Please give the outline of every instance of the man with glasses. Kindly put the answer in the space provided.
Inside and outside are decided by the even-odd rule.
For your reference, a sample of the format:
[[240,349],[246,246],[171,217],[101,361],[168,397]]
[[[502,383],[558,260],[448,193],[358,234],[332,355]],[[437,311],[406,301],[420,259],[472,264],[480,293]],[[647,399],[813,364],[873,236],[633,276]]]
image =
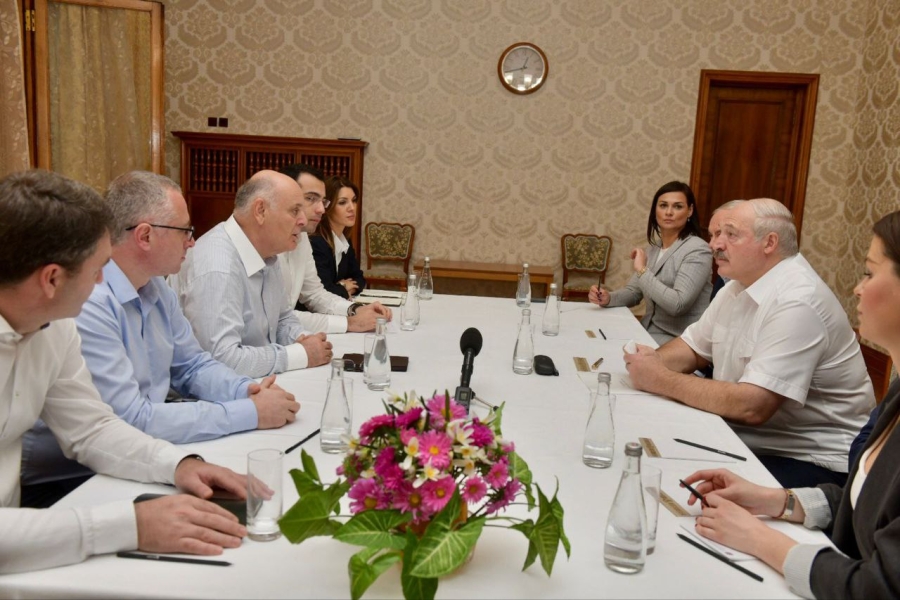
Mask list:
[[307,221],[296,248],[281,255],[279,259],[292,307],[301,303],[306,310],[294,311],[297,317],[308,331],[334,333],[374,331],[376,317],[383,316],[390,320],[392,316],[390,309],[377,302],[367,305],[353,303],[325,289],[318,275],[308,235],[315,231],[330,202],[326,197],[324,174],[317,168],[301,163],[281,167],[280,172],[296,180],[303,192],[303,208]]
[[[178,272],[188,249],[194,245],[188,210],[179,186],[167,177],[137,170],[115,178],[106,191],[106,202],[113,214],[112,259],[103,267],[103,282],[96,285],[76,321],[82,340],[82,354],[102,399],[125,421],[152,436],[178,444],[211,439],[246,430],[276,428],[294,420],[299,407],[293,396],[274,384],[274,374],[258,384],[214,359],[200,347],[172,291],[162,277]],[[75,477],[93,474],[64,457],[50,430],[40,420],[24,440],[22,478],[25,488],[23,506],[43,505],[54,497],[54,490],[64,491]],[[199,401],[169,402],[170,389],[179,396]]]
[[328,363],[332,357],[332,347],[324,333],[309,334],[294,314],[288,300],[277,256],[296,247],[306,220],[302,190],[291,178],[273,171],[259,171],[237,191],[233,215],[202,236],[188,256],[181,271],[169,280],[201,346],[216,358],[242,374],[252,377],[260,377],[289,370],[313,367]]
[[[79,562],[91,555],[138,549],[148,552],[184,552],[209,555],[240,546],[246,531],[232,514],[200,497],[211,497],[214,487],[224,488],[240,497],[246,496],[246,478],[140,432],[117,417],[101,400],[80,352],[80,340],[74,319],[103,276],[103,268],[111,255],[110,234],[112,216],[100,196],[89,187],[48,171],[29,171],[0,178],[0,574],[34,570]],[[19,470],[23,437],[39,416],[44,419],[67,453],[95,471],[116,477],[175,485],[183,492],[135,504],[128,498],[93,504],[82,501],[71,507],[46,510],[20,509]]]

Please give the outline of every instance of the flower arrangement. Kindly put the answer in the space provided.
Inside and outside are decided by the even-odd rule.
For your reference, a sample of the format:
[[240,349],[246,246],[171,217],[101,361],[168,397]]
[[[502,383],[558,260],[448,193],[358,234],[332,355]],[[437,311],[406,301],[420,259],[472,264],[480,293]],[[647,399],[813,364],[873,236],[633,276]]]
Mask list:
[[[335,482],[323,484],[314,461],[304,450],[301,454],[302,468],[290,471],[301,499],[280,520],[281,531],[294,544],[311,537],[329,535],[341,541],[364,547],[350,558],[349,569],[352,598],[358,599],[389,566],[402,561],[401,582],[405,598],[434,598],[439,577],[457,570],[470,556],[486,524],[510,528],[524,534],[529,543],[523,570],[539,559],[545,572],[550,576],[560,542],[569,556],[570,546],[563,528],[563,508],[555,493],[550,500],[532,480],[532,474],[511,441],[503,440],[500,429],[503,406],[492,411],[486,419],[469,418],[465,409],[444,392],[427,400],[413,395],[395,396],[385,403],[386,414],[373,417],[360,427],[358,438],[352,438]],[[538,508],[537,520],[499,515],[522,494],[529,511]],[[340,500],[346,495],[350,500],[350,515],[340,515]]]

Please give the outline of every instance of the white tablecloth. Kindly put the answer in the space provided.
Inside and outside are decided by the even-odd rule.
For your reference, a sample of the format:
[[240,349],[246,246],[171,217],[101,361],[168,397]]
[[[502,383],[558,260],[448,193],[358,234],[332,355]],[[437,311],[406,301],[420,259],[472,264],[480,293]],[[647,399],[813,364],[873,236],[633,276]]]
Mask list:
[[[518,532],[486,527],[470,563],[440,582],[438,598],[651,598],[793,597],[780,575],[756,560],[741,563],[766,578],[761,584],[677,539],[682,524],[693,525],[692,517],[676,518],[661,506],[656,553],[648,557],[645,569],[637,575],[621,575],[608,570],[603,563],[604,528],[621,473],[624,443],[645,436],[696,437],[708,431],[707,440],[748,457],[749,461],[725,464],[750,480],[769,485],[778,485],[720,418],[647,394],[619,394],[616,409],[616,456],[612,468],[595,471],[580,461],[583,432],[589,408],[587,386],[578,378],[573,357],[582,356],[590,363],[604,356],[603,370],[625,373],[621,350],[625,336],[653,346],[652,340],[626,309],[601,309],[582,303],[562,303],[560,336],[544,337],[539,330],[543,304],[532,305],[536,352],[553,358],[560,377],[513,374],[511,366],[520,313],[512,299],[441,296],[421,303],[421,324],[415,332],[392,331],[387,338],[391,354],[410,356],[409,371],[392,374],[391,390],[429,395],[437,389],[453,391],[458,383],[462,359],[458,341],[465,328],[475,326],[483,333],[484,347],[476,359],[471,385],[479,396],[494,404],[506,403],[502,431],[529,464],[536,480],[549,495],[559,481],[559,496],[566,511],[565,526],[572,545],[571,560],[561,550],[549,579],[537,564],[522,572],[528,541]],[[234,564],[224,568],[120,559],[110,555],[94,557],[84,563],[35,573],[0,576],[0,597],[93,597],[304,598],[349,597],[347,561],[359,548],[327,538],[313,538],[296,547],[284,539],[263,543],[245,540],[241,549],[227,550],[222,558]],[[245,472],[247,451],[263,447],[286,449],[318,427],[330,366],[279,375],[278,383],[293,392],[302,405],[297,422],[278,430],[248,432],[209,442],[186,445],[209,460]],[[60,502],[60,506],[95,504],[151,491],[171,493],[173,489],[96,476]],[[663,469],[663,489],[683,504],[688,494],[677,486],[677,480],[699,468],[718,467],[724,463],[677,459],[647,459]],[[346,375],[354,380],[354,430],[367,418],[381,412],[384,394],[367,390],[358,372]],[[390,570],[367,591],[366,598],[401,597],[399,569]],[[340,457],[320,453],[317,436],[305,444],[326,480],[340,462]],[[362,334],[331,335],[336,355],[362,351]],[[298,498],[286,471],[285,476],[285,510]],[[285,456],[285,471],[299,464],[299,449]],[[616,336],[589,338],[585,329],[616,331]],[[825,536],[802,531],[806,539]],[[512,507],[512,514],[524,513],[524,507]]]

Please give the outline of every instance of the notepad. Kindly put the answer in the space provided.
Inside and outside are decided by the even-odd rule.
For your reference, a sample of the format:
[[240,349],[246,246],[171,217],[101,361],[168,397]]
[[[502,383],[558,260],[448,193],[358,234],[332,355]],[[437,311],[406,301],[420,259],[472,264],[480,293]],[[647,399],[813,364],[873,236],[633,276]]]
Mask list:
[[389,297],[397,298],[401,298],[405,297],[405,292],[393,290],[366,289],[359,293],[359,296],[375,296],[384,298]]

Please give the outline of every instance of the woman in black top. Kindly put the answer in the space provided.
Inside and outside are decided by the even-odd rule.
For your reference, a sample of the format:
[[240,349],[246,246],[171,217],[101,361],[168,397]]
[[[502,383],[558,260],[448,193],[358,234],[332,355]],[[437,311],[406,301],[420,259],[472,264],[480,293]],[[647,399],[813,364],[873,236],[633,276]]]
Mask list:
[[330,177],[326,182],[326,196],[330,201],[330,205],[320,221],[314,234],[310,235],[310,240],[319,278],[326,289],[335,294],[348,299],[364,289],[366,282],[352,246],[344,234],[356,223],[359,190],[356,185],[343,177]]

